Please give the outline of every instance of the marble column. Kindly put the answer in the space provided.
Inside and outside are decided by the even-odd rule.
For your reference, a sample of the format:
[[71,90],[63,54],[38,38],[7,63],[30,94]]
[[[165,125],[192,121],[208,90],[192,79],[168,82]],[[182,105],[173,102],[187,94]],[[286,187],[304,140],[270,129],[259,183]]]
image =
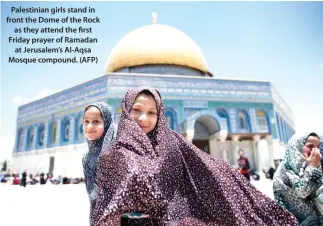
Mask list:
[[39,124],[38,124],[33,127],[34,129],[33,147],[32,150],[36,150],[37,148],[37,142],[39,138],[37,137],[39,136],[38,132]]
[[188,130],[186,133],[186,139],[192,143],[193,142],[195,130]]
[[220,155],[222,159],[229,163],[228,154],[228,149],[227,151],[225,140],[220,139],[218,143],[220,150]]
[[228,132],[226,131],[228,130],[220,130],[220,131],[214,134],[209,137],[210,141],[212,139],[216,139],[218,142],[219,149],[218,149],[220,153],[220,157],[226,161],[228,162],[228,150],[226,146],[226,141]]
[[69,117],[70,122],[69,135],[69,143],[72,144],[74,143],[74,139],[76,135],[75,132],[77,132],[76,128],[75,130],[75,118],[72,116]]
[[269,155],[268,162],[268,166],[270,167],[274,167],[274,153],[273,144],[272,135],[267,135],[266,138],[266,140],[268,144],[268,157]]
[[[57,119],[59,120],[56,120],[57,125],[56,130],[56,146],[59,146],[60,144],[62,134],[61,133],[61,119]],[[63,130],[62,132],[64,132]]]
[[232,153],[231,164],[235,166],[237,166],[237,161],[239,157],[239,156],[238,152],[240,148],[240,139],[239,141],[240,136],[238,135],[233,135],[232,137],[231,135],[232,141],[232,147],[233,145]]
[[50,130],[49,125],[50,125],[49,122],[45,122],[44,125],[44,134],[43,147],[41,148],[47,148],[49,146],[50,142],[50,141],[49,138],[50,140],[49,132],[50,134],[49,128]]
[[262,169],[259,169],[260,162],[258,146],[258,142],[260,139],[260,135],[254,135],[253,138],[252,143],[253,149],[252,147],[253,154],[253,158],[255,169],[255,171],[258,171]]

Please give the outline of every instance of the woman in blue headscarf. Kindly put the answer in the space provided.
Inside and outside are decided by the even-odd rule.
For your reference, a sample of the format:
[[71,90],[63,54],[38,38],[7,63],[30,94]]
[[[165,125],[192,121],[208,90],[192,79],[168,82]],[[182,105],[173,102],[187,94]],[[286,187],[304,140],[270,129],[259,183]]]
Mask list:
[[85,136],[86,137],[89,149],[88,153],[83,157],[83,167],[87,192],[90,200],[90,212],[92,212],[94,206],[97,198],[97,191],[96,176],[98,160],[102,150],[106,150],[113,141],[115,136],[115,127],[114,122],[112,116],[112,110],[106,103],[102,102],[98,102],[91,104],[85,108],[83,119],[83,128]]
[[281,205],[291,212],[298,220],[301,226],[318,226],[323,225],[323,222],[321,221],[319,212],[316,207],[314,201],[317,195],[318,190],[323,183],[323,180],[321,164],[321,156],[319,148],[320,142],[319,136],[315,133],[308,133],[301,136],[295,135],[289,140],[284,160],[280,164],[275,173],[273,187],[275,200]]

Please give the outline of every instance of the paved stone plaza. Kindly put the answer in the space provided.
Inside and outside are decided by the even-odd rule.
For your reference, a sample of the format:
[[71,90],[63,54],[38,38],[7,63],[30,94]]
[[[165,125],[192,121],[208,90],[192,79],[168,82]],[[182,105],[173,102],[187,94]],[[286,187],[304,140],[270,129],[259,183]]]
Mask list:
[[[0,214],[1,225],[6,226],[46,226],[88,226],[89,204],[84,184],[79,184],[77,185],[31,185],[24,188],[19,186],[7,185],[0,185]],[[253,184],[263,192],[272,198],[272,181],[263,178],[261,181],[252,181]]]

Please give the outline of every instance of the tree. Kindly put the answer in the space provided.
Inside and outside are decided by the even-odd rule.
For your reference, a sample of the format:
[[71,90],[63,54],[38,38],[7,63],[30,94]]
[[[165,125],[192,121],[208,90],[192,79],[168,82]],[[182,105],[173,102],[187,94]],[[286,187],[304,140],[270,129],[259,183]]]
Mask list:
[[3,164],[2,171],[7,171],[7,160],[5,160]]

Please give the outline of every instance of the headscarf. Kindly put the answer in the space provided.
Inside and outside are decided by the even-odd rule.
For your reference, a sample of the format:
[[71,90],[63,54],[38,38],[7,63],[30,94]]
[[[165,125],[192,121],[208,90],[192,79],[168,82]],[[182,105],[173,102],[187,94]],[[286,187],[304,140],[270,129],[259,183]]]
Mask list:
[[290,170],[292,170],[298,175],[302,175],[304,170],[305,157],[304,157],[303,153],[303,149],[308,137],[311,136],[318,136],[317,134],[312,132],[313,133],[305,133],[301,135],[295,134],[289,139],[284,159],[284,163],[286,168]]
[[[129,90],[122,101],[122,112],[115,143],[99,158],[98,179],[98,199],[92,217],[91,225],[95,226],[110,225],[120,225],[120,216],[124,213],[135,211],[139,211],[149,215],[160,225],[240,225],[297,225],[296,220],[291,214],[255,188],[237,171],[222,159],[214,158],[199,149],[180,135],[169,128],[165,117],[163,104],[159,92],[151,88],[135,88]],[[130,110],[137,96],[144,91],[149,91],[157,102],[158,118],[156,126],[152,132],[146,135],[130,116]]]
[[303,149],[308,137],[313,136],[319,137],[316,133],[308,133],[300,134],[294,134],[288,142],[284,158],[275,172],[273,185],[274,197],[277,202],[294,214],[302,225],[315,225],[318,220],[312,200],[316,197],[316,192],[322,184],[322,175],[321,168],[307,166],[306,160],[303,154]]
[[86,186],[87,192],[90,200],[91,206],[97,197],[97,191],[96,178],[97,166],[98,160],[102,150],[106,150],[113,141],[115,134],[115,130],[114,121],[112,117],[112,111],[108,104],[101,102],[97,102],[87,106],[84,112],[85,113],[88,108],[92,106],[97,108],[101,113],[102,118],[104,123],[104,131],[102,135],[99,139],[91,141],[87,139],[88,146],[89,150],[87,154],[83,158],[83,168],[86,181]]

